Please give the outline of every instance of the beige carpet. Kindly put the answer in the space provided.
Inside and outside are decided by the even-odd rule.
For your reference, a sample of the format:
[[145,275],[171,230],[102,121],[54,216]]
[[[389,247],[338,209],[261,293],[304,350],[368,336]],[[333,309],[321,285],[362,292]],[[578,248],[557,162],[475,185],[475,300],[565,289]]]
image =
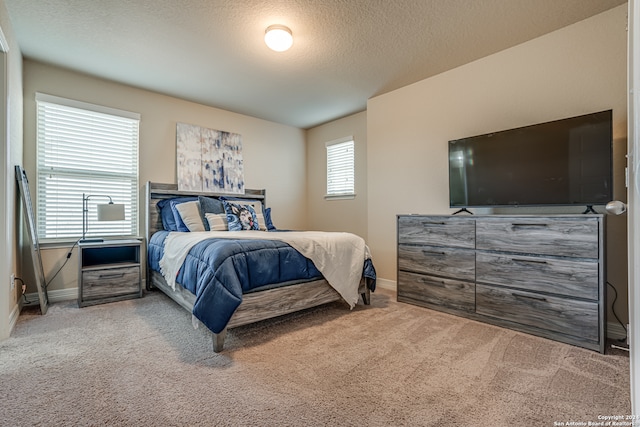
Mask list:
[[630,414],[628,355],[623,352],[601,355],[595,352],[400,303],[389,291],[380,290],[372,296],[372,307],[359,306],[351,312],[340,302],[230,331],[222,354],[212,353],[210,340],[202,329],[193,330],[190,315],[157,291],[139,299],[79,309],[74,302],[52,304],[47,315],[23,313],[11,338],[0,344],[0,426],[326,426],[553,426],[555,422],[596,422],[599,415]]

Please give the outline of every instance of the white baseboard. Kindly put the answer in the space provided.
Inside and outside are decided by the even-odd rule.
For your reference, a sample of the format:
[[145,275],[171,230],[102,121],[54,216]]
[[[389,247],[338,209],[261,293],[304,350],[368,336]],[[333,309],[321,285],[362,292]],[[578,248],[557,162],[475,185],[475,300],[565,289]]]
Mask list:
[[[68,289],[53,290],[47,291],[48,301],[51,303],[63,301],[73,300],[78,298],[78,288],[66,288]],[[29,303],[25,303],[23,298],[21,303],[21,307],[27,307],[39,304],[39,300],[38,293],[30,293],[25,295]]]
[[16,304],[11,312],[9,316],[9,333],[10,335],[15,326],[19,316],[20,311],[20,307],[19,304]]
[[627,333],[621,324],[617,322],[607,322],[607,338],[614,339],[623,339],[627,337]]
[[395,291],[397,290],[397,286],[396,281],[387,279],[377,278],[376,281],[376,286],[381,288],[384,289]]

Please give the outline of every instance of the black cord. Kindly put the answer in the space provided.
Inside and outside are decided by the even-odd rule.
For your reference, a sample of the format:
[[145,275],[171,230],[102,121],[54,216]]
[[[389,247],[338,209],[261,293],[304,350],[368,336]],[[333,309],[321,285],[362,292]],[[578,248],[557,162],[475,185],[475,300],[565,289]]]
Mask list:
[[64,262],[56,272],[45,284],[45,290],[48,286],[48,284],[52,282],[66,264],[70,258],[72,254],[72,252],[76,245],[79,243],[80,239],[79,239],[75,241],[67,254],[66,258]]
[[613,290],[615,295],[612,304],[612,312],[617,321],[618,321],[625,331],[625,338],[621,339],[618,339],[619,342],[625,342],[628,336],[628,332],[626,326],[621,321],[617,315],[615,311],[615,303],[618,297],[618,294],[616,289],[611,283],[607,281],[607,283]]
[[24,301],[25,304],[31,304],[31,301],[28,300],[25,293],[26,293],[26,287],[23,280],[21,278],[17,277],[15,277],[14,280],[18,280],[21,282],[22,294]]

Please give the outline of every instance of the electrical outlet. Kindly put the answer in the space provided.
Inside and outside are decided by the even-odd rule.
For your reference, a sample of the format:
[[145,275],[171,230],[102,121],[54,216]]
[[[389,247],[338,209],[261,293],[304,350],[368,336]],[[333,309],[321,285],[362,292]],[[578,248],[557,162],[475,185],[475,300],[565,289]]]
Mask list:
[[11,291],[15,290],[15,274],[11,274],[10,279],[10,287]]

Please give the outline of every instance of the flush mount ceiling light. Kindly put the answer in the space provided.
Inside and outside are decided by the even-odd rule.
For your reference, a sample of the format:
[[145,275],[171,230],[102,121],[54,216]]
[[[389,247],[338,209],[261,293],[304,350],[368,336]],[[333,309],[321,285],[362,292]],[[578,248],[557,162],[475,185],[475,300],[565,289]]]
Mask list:
[[291,47],[293,43],[293,39],[291,30],[287,27],[282,25],[272,25],[266,28],[265,35],[265,42],[269,48],[273,50],[278,52],[282,52],[287,50]]

